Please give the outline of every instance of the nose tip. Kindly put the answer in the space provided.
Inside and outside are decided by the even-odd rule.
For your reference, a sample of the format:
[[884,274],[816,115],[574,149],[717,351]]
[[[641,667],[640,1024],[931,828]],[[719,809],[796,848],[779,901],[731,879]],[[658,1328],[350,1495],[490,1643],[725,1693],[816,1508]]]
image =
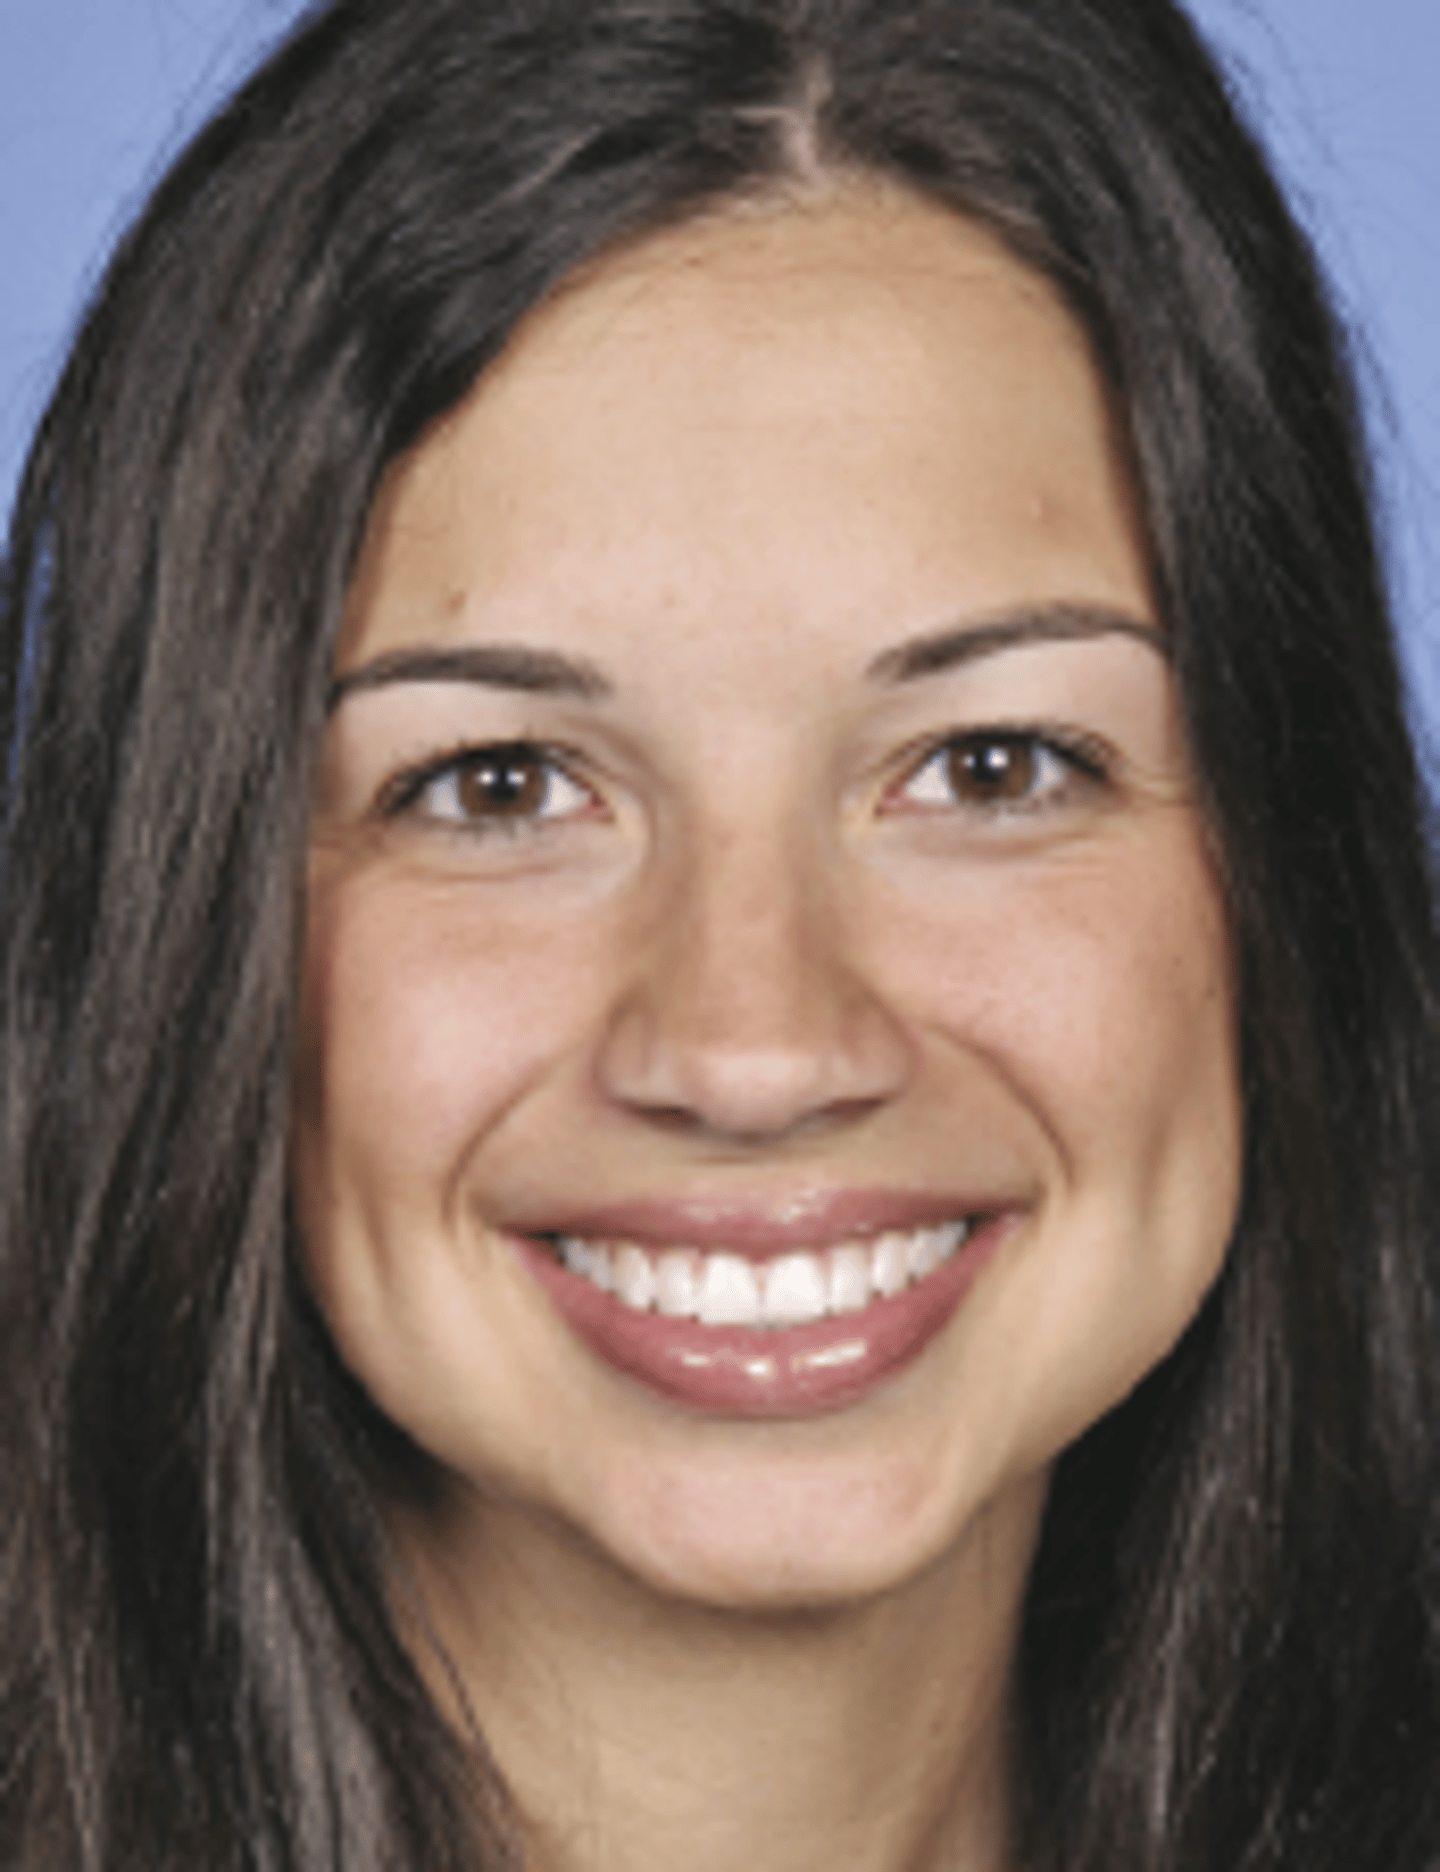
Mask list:
[[887,1101],[889,1088],[878,1071],[858,1072],[852,1062],[795,1047],[750,1045],[717,1035],[712,1043],[693,1042],[682,1050],[671,1041],[635,1048],[624,1070],[610,1073],[612,1086],[624,1102],[660,1128],[711,1137],[741,1146],[757,1146],[812,1133],[857,1120]]
[[606,1093],[653,1125],[736,1145],[755,1146],[859,1121],[897,1096],[910,1072],[910,1047],[902,1024],[845,949],[845,921],[832,907],[809,912],[791,883],[758,896],[735,889],[689,893],[685,909],[665,919],[653,942],[642,946],[627,991],[614,1008],[600,1061]]

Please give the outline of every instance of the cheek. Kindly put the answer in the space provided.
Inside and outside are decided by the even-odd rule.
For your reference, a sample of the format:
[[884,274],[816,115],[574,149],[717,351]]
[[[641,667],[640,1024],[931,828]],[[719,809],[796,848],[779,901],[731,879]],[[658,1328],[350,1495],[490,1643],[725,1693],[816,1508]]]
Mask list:
[[411,1348],[421,1363],[437,1319],[452,1317],[476,1275],[469,1258],[486,1251],[474,1228],[475,1162],[503,1166],[507,1116],[526,1103],[535,1086],[574,1066],[590,985],[574,928],[562,918],[520,930],[469,892],[365,872],[313,887],[297,1063],[292,1173],[307,1272],[337,1340],[369,1377],[377,1345],[389,1361]]
[[463,891],[397,890],[392,882],[361,877],[315,894],[308,937],[297,1086],[301,1123],[332,1159],[347,1158],[352,1174],[363,1162],[372,1178],[400,1182],[417,1175],[434,1194],[437,1179],[566,1049],[584,986],[583,959],[574,938],[531,922],[517,932],[489,908],[466,901]]
[[1215,884],[1196,837],[1162,821],[1110,848],[1065,850],[1039,863],[965,877],[902,906],[893,933],[893,952],[903,959],[905,999],[931,1032],[982,1060],[1036,1119],[1069,1174],[1109,1161],[1139,1165],[1193,1132],[1196,1144],[1213,1129],[1221,1149],[1233,1141],[1238,1105],[1228,944]]
[[[587,978],[577,939],[552,918],[548,933],[531,920],[522,934],[497,913],[481,914],[471,894],[365,873],[312,884],[297,1062],[292,1175],[307,1277],[342,1357],[385,1411],[430,1449],[467,1448],[476,1437],[493,1456],[506,1444],[489,1430],[486,1411],[517,1395],[519,1420],[544,1417],[507,1360],[532,1324],[515,1306],[514,1285],[487,1230],[476,1228],[474,1163],[504,1134],[507,1117],[537,1083],[574,1057]],[[488,1389],[478,1398],[470,1381],[476,1362],[489,1372]]]
[[948,902],[911,906],[908,993],[918,1019],[921,997],[934,1046],[956,1061],[963,1086],[977,1067],[1000,1092],[1007,1119],[1044,1169],[1042,1201],[1000,1278],[981,1289],[962,1329],[978,1390],[1009,1429],[1012,1457],[1021,1464],[1046,1461],[1118,1400],[1169,1351],[1196,1311],[1223,1262],[1238,1200],[1241,1114],[1227,938],[1214,884],[1196,839],[1154,836],[1102,854],[1076,851]]
[[[1167,1180],[1190,1181],[1189,1165],[1238,1159],[1238,1093],[1227,943],[1208,878],[1201,870],[1176,862],[1137,871],[1119,898],[1106,880],[1068,879],[1052,904],[1039,903],[1009,945],[1018,981],[1028,978],[1034,987],[1010,994],[1009,1059],[1018,1085],[1051,1118],[1071,1175],[1092,1177],[1105,1171],[1136,1180],[1138,1195],[1161,1200]],[[1050,941],[1039,926],[1048,910]]]

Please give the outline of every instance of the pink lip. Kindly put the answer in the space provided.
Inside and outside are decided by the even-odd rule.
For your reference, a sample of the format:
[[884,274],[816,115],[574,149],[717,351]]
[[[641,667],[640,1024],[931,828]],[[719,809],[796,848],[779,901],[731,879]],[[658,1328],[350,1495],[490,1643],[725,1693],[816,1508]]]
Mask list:
[[519,1232],[551,1236],[575,1235],[593,1241],[628,1241],[658,1252],[673,1245],[738,1254],[759,1261],[788,1252],[822,1250],[848,1240],[878,1235],[886,1230],[910,1230],[1014,1206],[1013,1198],[961,1197],[909,1191],[847,1189],[807,1192],[782,1202],[723,1196],[682,1200],[637,1200],[551,1215],[533,1227],[522,1224]]
[[[632,1309],[562,1266],[546,1245],[518,1234],[508,1238],[570,1329],[607,1365],[673,1401],[710,1414],[763,1418],[813,1416],[848,1405],[913,1362],[949,1321],[1017,1217],[1013,1209],[978,1223],[952,1261],[894,1297],[878,1299],[862,1311],[783,1329],[721,1328]],[[663,1227],[642,1229],[640,1213],[608,1211],[564,1232],[658,1246],[675,1244],[745,1253],[757,1258],[785,1251],[830,1245],[884,1227],[907,1229],[966,1212],[918,1198],[922,1213],[903,1221],[894,1202],[886,1202],[883,1223],[819,1227],[815,1214],[776,1225],[749,1209],[750,1232],[722,1233],[720,1223],[697,1229],[694,1214],[681,1225],[672,1206],[650,1213]],[[833,1205],[826,1205],[826,1224],[833,1222]]]

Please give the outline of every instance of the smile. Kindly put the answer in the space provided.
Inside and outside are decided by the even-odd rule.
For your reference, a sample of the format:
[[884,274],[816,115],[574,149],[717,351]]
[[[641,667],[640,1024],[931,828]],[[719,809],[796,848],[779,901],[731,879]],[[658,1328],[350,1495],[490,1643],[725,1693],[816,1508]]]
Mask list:
[[[943,1220],[934,1213],[908,1217],[893,1212],[904,1203],[862,1201],[840,1228],[835,1212],[777,1226],[771,1218],[744,1214],[691,1217],[692,1228],[658,1226],[686,1220],[683,1214],[641,1210],[543,1234],[510,1234],[508,1240],[569,1330],[605,1366],[670,1401],[704,1413],[759,1418],[808,1416],[852,1405],[912,1364],[955,1315],[974,1281],[1023,1214],[1009,1205]],[[708,1245],[672,1245],[688,1236]]]
[[554,1250],[565,1267],[634,1312],[654,1312],[676,1320],[695,1320],[705,1326],[778,1330],[862,1312],[877,1299],[892,1298],[933,1274],[956,1255],[972,1230],[969,1219],[934,1226],[884,1232],[872,1240],[854,1239],[821,1251],[785,1253],[760,1263],[736,1253],[675,1246],[658,1253],[633,1242],[597,1241],[568,1234],[557,1239]]

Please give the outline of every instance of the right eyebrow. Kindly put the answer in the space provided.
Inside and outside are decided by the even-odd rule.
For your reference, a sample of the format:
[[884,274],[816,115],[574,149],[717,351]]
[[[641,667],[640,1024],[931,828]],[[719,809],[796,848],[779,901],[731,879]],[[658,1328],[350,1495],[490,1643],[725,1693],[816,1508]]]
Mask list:
[[351,695],[404,683],[465,683],[528,693],[563,696],[592,702],[611,696],[613,688],[592,663],[552,651],[504,643],[449,648],[422,645],[384,653],[333,679],[327,692],[326,709],[329,714]]
[[1169,648],[1161,628],[1142,617],[1110,606],[1088,603],[1062,602],[1038,604],[986,615],[962,624],[907,640],[884,651],[868,666],[870,679],[890,683],[906,683],[999,654],[1041,643],[1074,642],[1121,634],[1143,643],[1168,661]]

